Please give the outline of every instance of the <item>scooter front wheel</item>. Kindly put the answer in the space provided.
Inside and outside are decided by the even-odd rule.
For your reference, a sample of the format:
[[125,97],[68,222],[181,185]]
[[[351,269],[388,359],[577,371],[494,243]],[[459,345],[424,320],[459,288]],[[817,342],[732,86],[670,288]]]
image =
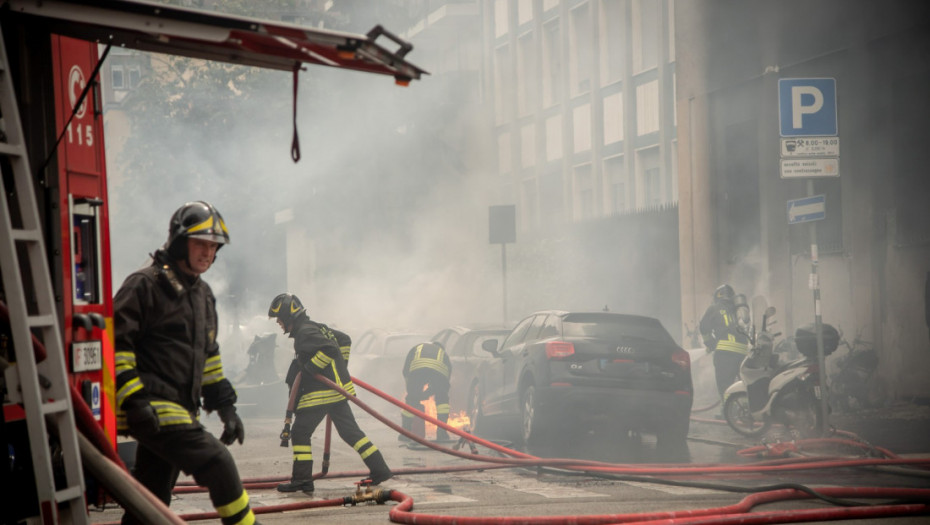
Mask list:
[[761,421],[754,419],[749,404],[748,394],[745,392],[736,392],[729,395],[726,399],[723,410],[725,418],[729,426],[739,434],[749,437],[756,437],[766,432],[770,425],[770,420],[766,417]]

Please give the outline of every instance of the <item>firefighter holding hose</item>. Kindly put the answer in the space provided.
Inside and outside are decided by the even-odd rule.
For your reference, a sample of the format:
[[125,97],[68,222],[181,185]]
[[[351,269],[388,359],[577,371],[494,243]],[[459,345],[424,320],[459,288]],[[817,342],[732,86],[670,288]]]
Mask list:
[[317,375],[324,377],[353,395],[355,391],[347,366],[335,334],[326,325],[310,320],[299,298],[291,294],[285,293],[274,297],[268,312],[269,317],[275,319],[284,332],[293,338],[298,371],[291,385],[291,396],[294,400],[295,421],[287,436],[291,441],[293,449],[292,478],[290,482],[279,484],[276,489],[281,492],[313,492],[314,488],[312,472],[313,464],[311,445],[311,434],[328,414],[340,437],[356,451],[369,469],[369,478],[361,481],[377,485],[393,476],[380,451],[358,426],[346,397],[317,379]]
[[[406,386],[405,404],[413,406],[419,405],[430,397],[435,396],[437,419],[444,423],[448,422],[450,409],[449,400],[450,379],[452,368],[452,363],[441,344],[434,342],[426,342],[411,348],[406,358],[403,370]],[[408,431],[412,431],[413,427],[414,415],[410,411],[402,410],[402,427]],[[443,428],[437,428],[436,441],[443,441],[448,440],[448,434]],[[408,438],[401,433],[399,440],[405,440]]]

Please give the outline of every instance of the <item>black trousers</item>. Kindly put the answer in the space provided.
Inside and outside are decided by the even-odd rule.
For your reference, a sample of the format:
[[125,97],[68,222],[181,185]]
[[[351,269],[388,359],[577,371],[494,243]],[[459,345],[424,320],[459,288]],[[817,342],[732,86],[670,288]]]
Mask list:
[[[449,378],[438,372],[425,368],[421,368],[408,373],[406,380],[406,392],[405,403],[416,408],[418,404],[434,395],[438,415],[444,412],[447,417],[449,410],[449,395],[450,383]],[[424,389],[428,385],[428,390]]]
[[715,350],[713,354],[713,359],[717,386],[720,398],[722,401],[726,389],[739,379],[739,368],[746,355],[740,353],[723,350]]
[[292,441],[295,451],[295,461],[312,461],[312,454],[305,454],[299,460],[297,456],[299,450],[310,450],[312,434],[325,417],[329,415],[338,434],[342,440],[354,448],[364,460],[378,450],[359,427],[349,405],[349,401],[345,399],[339,402],[308,407],[297,410],[291,434]]
[[[202,427],[176,430],[169,429],[142,436],[134,436],[138,442],[133,473],[135,478],[166,505],[170,505],[172,491],[181,471],[192,476],[198,484],[207,488],[213,506],[220,512],[223,523],[254,522],[254,516],[248,504],[248,497],[243,487],[233,458],[226,446]],[[128,512],[122,518],[122,524],[138,524],[143,523]]]

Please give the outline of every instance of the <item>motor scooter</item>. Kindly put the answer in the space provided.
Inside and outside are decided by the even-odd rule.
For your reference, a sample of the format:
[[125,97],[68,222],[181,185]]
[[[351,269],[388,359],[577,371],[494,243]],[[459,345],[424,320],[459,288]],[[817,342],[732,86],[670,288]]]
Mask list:
[[[775,307],[768,307],[763,315],[761,330],[757,335],[749,352],[740,367],[740,379],[726,390],[724,397],[724,416],[730,427],[744,436],[755,437],[764,434],[774,422],[781,424],[802,438],[813,437],[822,435],[824,420],[822,416],[820,399],[822,392],[820,385],[816,345],[816,334],[812,324],[798,329],[795,335],[795,344],[803,357],[786,362],[780,362],[774,351],[774,339],[781,334],[768,332],[768,326],[775,311]],[[839,338],[837,331],[831,325],[822,324],[825,355],[836,349]]]

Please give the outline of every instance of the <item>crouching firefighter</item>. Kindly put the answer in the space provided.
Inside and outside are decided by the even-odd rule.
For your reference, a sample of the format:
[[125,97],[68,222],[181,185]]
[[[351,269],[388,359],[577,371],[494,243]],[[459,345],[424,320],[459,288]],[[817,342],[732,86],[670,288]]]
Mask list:
[[[414,347],[408,352],[403,369],[406,387],[405,403],[416,408],[421,402],[433,397],[436,405],[437,419],[444,423],[448,422],[450,409],[449,400],[450,379],[452,368],[452,364],[445,350],[438,342],[425,342]],[[413,431],[414,414],[406,410],[402,410],[402,427],[408,431]],[[448,434],[443,428],[437,428],[436,441],[444,441],[449,439]],[[408,439],[401,434],[399,440]]]
[[[167,506],[180,471],[190,474],[198,484],[207,488],[212,503],[224,524],[252,525],[255,519],[232,456],[226,446],[244,440],[244,427],[236,411],[237,394],[223,372],[219,347],[216,341],[217,319],[214,297],[209,286],[199,277],[213,264],[218,249],[229,242],[227,229],[218,211],[206,202],[191,202],[179,208],[170,220],[168,241],[153,256],[152,264],[128,276],[114,298],[115,360],[118,433],[132,436],[138,444],[132,475]],[[202,426],[198,419],[200,407],[209,412],[216,411],[225,426],[218,440]],[[122,519],[123,524],[142,523],[137,517],[127,512]]]
[[296,370],[291,388],[291,397],[296,400],[293,409],[295,419],[289,433],[293,451],[292,476],[290,482],[279,484],[276,489],[281,492],[313,492],[313,462],[311,446],[312,433],[324,418],[329,415],[340,437],[356,451],[369,469],[370,485],[377,485],[393,476],[381,453],[358,426],[347,400],[344,395],[321,382],[316,376],[323,376],[355,396],[355,390],[339,345],[332,330],[325,325],[310,320],[305,308],[295,295],[284,293],[274,298],[269,308],[268,316],[275,319],[284,332],[294,339]]

